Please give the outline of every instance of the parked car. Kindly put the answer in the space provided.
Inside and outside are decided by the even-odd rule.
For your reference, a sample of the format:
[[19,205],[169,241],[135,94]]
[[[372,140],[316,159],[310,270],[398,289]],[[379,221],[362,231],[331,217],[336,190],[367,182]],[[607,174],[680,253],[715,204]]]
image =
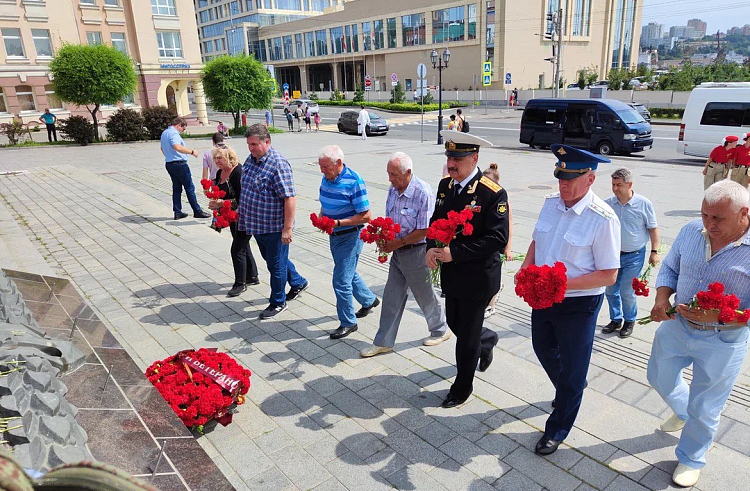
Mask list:
[[319,112],[319,106],[317,102],[313,100],[307,99],[295,99],[290,102],[290,107],[295,107],[298,105],[304,106],[306,103],[312,115]]
[[574,147],[597,152],[604,155],[638,152],[650,149],[653,144],[650,126],[638,112],[623,102],[607,99],[533,99],[527,103],[521,121],[520,142],[534,147],[538,146],[544,148],[556,143],[563,143]]
[[646,107],[642,104],[638,103],[629,103],[628,105],[637,111],[646,121],[650,123],[651,119],[650,113]]
[[[341,113],[337,124],[339,132],[348,133],[361,134],[358,129],[357,119],[360,111],[346,111]],[[369,137],[371,135],[386,134],[388,131],[389,127],[386,120],[375,113],[371,111],[368,111],[370,122],[367,126],[366,133]]]
[[723,142],[725,136],[730,135],[742,136],[750,131],[750,82],[706,82],[693,89],[689,97],[684,113],[680,127],[677,149],[677,153],[697,157],[708,157],[712,149]]
[[[570,91],[573,90],[581,90],[577,83],[573,83],[575,84],[571,84],[567,85],[566,90]],[[586,88],[588,88],[587,86]]]

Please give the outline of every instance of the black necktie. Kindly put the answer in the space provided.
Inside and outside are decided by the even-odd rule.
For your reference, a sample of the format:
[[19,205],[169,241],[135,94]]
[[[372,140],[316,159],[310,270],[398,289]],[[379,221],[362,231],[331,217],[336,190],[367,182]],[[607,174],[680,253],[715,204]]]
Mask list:
[[460,193],[461,189],[461,185],[460,184],[456,184],[454,188],[454,197],[457,197]]

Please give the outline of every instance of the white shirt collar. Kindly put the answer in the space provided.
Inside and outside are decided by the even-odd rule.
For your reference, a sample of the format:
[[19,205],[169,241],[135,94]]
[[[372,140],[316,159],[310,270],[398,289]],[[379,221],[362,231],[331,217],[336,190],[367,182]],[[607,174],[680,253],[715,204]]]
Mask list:
[[454,178],[454,187],[455,185],[459,185],[461,186],[460,191],[461,193],[465,189],[468,184],[479,172],[478,166],[476,166],[473,171],[467,178],[460,182],[456,182]]
[[[590,188],[586,195],[572,207],[569,209],[578,215],[581,215],[586,208],[590,205],[593,200],[593,192]],[[566,207],[563,199],[559,197],[557,208],[564,212],[568,210]]]

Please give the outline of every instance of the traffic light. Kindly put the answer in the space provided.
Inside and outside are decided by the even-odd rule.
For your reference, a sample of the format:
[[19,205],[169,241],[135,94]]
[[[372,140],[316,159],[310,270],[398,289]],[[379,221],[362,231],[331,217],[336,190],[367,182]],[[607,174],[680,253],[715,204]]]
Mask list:
[[555,56],[551,56],[553,57],[545,58],[545,61],[549,61],[551,63],[556,63],[557,59],[557,57]]
[[552,41],[553,37],[553,32],[549,31],[546,31],[544,35],[544,39],[547,41]]

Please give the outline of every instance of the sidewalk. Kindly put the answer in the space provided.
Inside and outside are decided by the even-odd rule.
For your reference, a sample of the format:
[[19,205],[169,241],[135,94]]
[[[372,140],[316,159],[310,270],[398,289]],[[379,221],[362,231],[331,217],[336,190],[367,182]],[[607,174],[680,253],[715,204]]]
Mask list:
[[[249,397],[232,424],[197,439],[237,489],[267,490],[416,490],[621,490],[669,489],[677,438],[656,430],[668,410],[644,379],[655,326],[638,326],[630,339],[597,335],[583,405],[576,427],[559,451],[545,459],[532,454],[549,410],[553,391],[531,348],[528,307],[512,293],[512,277],[520,263],[509,263],[503,272],[506,288],[499,296],[498,313],[486,322],[501,335],[494,362],[486,373],[478,373],[471,402],[456,411],[438,408],[454,374],[455,338],[430,349],[420,345],[428,330],[413,299],[408,302],[395,352],[369,359],[360,359],[357,351],[373,341],[380,312],[360,320],[359,331],[344,340],[331,341],[327,334],[337,327],[327,238],[312,228],[307,216],[318,209],[319,170],[315,159],[319,148],[332,142],[341,145],[351,166],[366,180],[375,216],[382,214],[388,185],[385,163],[393,151],[407,151],[414,160],[416,174],[435,186],[445,159],[441,147],[380,137],[361,141],[357,136],[308,133],[273,135],[274,144],[292,162],[298,193],[297,227],[290,256],[312,286],[274,320],[261,322],[256,317],[267,304],[268,274],[260,263],[262,284],[231,300],[224,295],[232,283],[229,234],[210,231],[205,220],[171,220],[171,186],[156,143],[4,150],[0,171],[26,170],[24,174],[0,176],[0,222],[8,215],[26,235],[0,234],[0,242],[8,251],[24,247],[28,263],[46,263],[55,275],[71,277],[142,369],[155,360],[189,347],[216,347],[229,352],[254,372]],[[525,252],[544,196],[556,190],[552,157],[535,152],[488,149],[480,153],[480,167],[496,160],[514,209],[514,251]],[[750,364],[746,362],[724,414],[717,439],[696,490],[744,489],[750,477]],[[689,167],[632,161],[637,191],[651,198],[657,210],[661,235],[668,246],[685,222],[698,217],[702,185]],[[369,247],[364,250],[358,271],[380,296],[388,272]],[[599,196],[609,196],[608,168],[594,185]],[[243,159],[248,153],[240,140],[229,140]],[[190,160],[196,184],[200,177],[200,160]],[[191,140],[200,151],[209,147],[209,140]],[[641,300],[641,314],[646,316],[651,304]],[[0,266],[7,267],[8,256],[1,254]],[[683,182],[678,188],[664,183]],[[608,322],[604,311],[599,324]]]

